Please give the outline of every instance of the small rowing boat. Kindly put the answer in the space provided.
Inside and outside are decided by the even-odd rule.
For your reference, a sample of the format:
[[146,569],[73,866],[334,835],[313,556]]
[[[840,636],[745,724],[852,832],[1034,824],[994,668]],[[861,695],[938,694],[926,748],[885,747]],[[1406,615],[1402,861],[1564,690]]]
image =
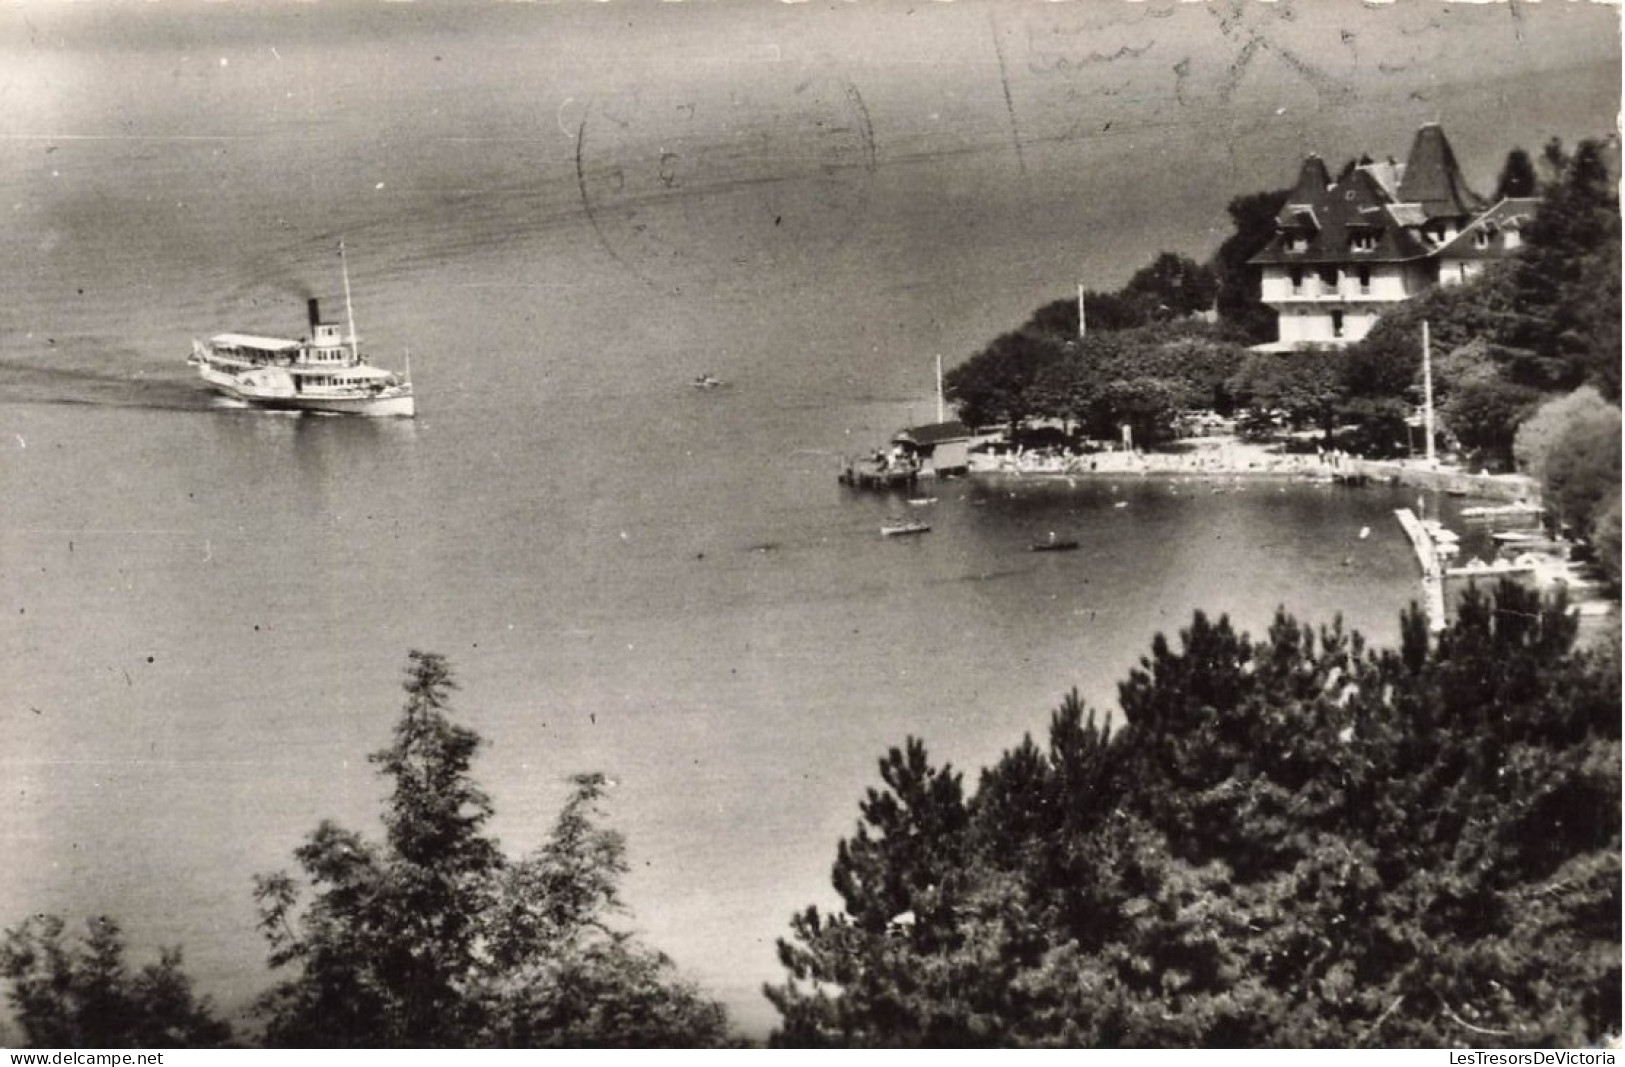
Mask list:
[[880,531],[883,536],[891,537],[921,534],[928,532],[931,528],[928,524],[915,520],[893,520],[883,524]]

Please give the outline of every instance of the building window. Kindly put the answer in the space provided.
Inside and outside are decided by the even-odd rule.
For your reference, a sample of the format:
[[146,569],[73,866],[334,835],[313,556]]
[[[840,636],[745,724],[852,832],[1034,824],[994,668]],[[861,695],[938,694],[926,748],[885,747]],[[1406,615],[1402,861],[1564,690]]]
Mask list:
[[1339,286],[1339,269],[1334,266],[1324,266],[1319,269],[1319,275],[1322,291],[1328,293],[1336,293]]
[[1480,228],[1475,232],[1474,239],[1474,247],[1481,250],[1490,247],[1491,235],[1487,228]]
[[1304,277],[1304,273],[1302,267],[1294,267],[1290,269],[1289,274],[1292,294],[1301,294]]
[[1517,248],[1521,242],[1520,234],[1514,230],[1509,230],[1504,233],[1503,240],[1503,247],[1508,250]]
[[1335,338],[1343,338],[1345,326],[1344,319],[1344,313],[1340,310],[1335,310],[1331,312],[1331,318],[1332,336]]
[[1362,232],[1353,235],[1350,240],[1351,249],[1356,252],[1370,252],[1376,250],[1377,238],[1374,233]]
[[1367,265],[1361,265],[1358,269],[1358,278],[1359,290],[1362,295],[1369,295],[1371,291],[1371,268]]
[[1287,242],[1287,250],[1290,252],[1303,252],[1307,250],[1308,245],[1308,241],[1306,237],[1300,234],[1289,235]]

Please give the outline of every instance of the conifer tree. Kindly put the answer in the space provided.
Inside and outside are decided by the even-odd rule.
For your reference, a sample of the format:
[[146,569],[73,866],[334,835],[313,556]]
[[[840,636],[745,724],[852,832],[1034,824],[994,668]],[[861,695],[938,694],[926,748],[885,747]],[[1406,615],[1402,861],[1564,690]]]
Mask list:
[[[1053,719],[1048,753],[1026,740],[986,772],[934,845],[913,831],[932,824],[928,764],[893,753],[885,766],[889,792],[870,795],[862,829],[836,850],[843,913],[798,915],[780,951],[791,981],[767,991],[785,1019],[774,1039],[783,1044],[948,1044],[1146,1046],[1511,1046],[1591,1043],[1620,1031],[1620,680],[1617,649],[1577,650],[1567,608],[1505,583],[1492,598],[1473,591],[1436,641],[1415,609],[1402,618],[1400,647],[1373,651],[1338,625],[1314,631],[1280,614],[1261,640],[1199,614],[1176,642],[1160,639],[1119,690],[1123,724],[1108,735],[1070,697]],[[930,885],[931,893],[898,894],[898,885]]]
[[124,937],[117,922],[106,917],[89,920],[85,934],[74,944],[65,939],[66,924],[57,916],[41,914],[6,932],[0,944],[0,973],[10,982],[9,997],[16,1020],[30,1046],[52,1048],[216,1048],[229,1046],[234,1038],[229,1026],[215,1017],[210,1000],[194,996],[190,978],[183,971],[180,949],[163,949],[159,961],[131,974],[126,966]]
[[449,718],[452,673],[443,656],[414,651],[409,656],[405,704],[391,745],[371,758],[393,787],[383,815],[385,837],[379,844],[325,821],[294,854],[316,893],[304,908],[294,878],[280,873],[255,879],[271,966],[294,972],[262,998],[267,1044],[330,1047],[403,1047],[719,1045],[730,1041],[723,1009],[676,976],[670,960],[610,925],[619,906],[617,883],[627,868],[620,836],[597,826],[605,779],[597,775],[581,776],[547,843],[532,857],[510,862],[485,830],[493,804],[470,774],[480,736]]

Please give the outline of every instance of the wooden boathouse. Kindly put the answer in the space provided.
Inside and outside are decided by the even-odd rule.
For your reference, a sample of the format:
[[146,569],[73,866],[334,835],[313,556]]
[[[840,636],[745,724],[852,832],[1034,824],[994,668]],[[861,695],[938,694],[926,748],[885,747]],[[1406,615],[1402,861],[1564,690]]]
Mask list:
[[909,488],[921,477],[945,476],[967,473],[971,430],[961,422],[946,421],[903,429],[894,434],[887,449],[878,449],[864,457],[843,457],[839,482],[858,488],[881,489]]

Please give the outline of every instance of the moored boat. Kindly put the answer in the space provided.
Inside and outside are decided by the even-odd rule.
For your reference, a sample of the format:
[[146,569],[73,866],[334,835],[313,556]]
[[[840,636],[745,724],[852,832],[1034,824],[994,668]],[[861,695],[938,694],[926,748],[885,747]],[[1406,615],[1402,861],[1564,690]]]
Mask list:
[[1509,504],[1465,507],[1460,510],[1460,514],[1464,519],[1475,520],[1518,519],[1530,519],[1543,514],[1543,507],[1520,501]]
[[[361,352],[350,312],[348,337],[341,335],[341,325],[322,321],[317,299],[308,300],[309,338],[289,339],[242,333],[220,333],[204,341],[194,340],[189,363],[197,368],[201,379],[222,395],[256,408],[380,417],[414,417],[416,399],[408,377],[372,365]],[[347,266],[343,272],[347,310],[350,304]]]
[[894,520],[884,523],[881,527],[881,534],[888,537],[914,535],[929,532],[931,528],[928,524],[915,520]]

